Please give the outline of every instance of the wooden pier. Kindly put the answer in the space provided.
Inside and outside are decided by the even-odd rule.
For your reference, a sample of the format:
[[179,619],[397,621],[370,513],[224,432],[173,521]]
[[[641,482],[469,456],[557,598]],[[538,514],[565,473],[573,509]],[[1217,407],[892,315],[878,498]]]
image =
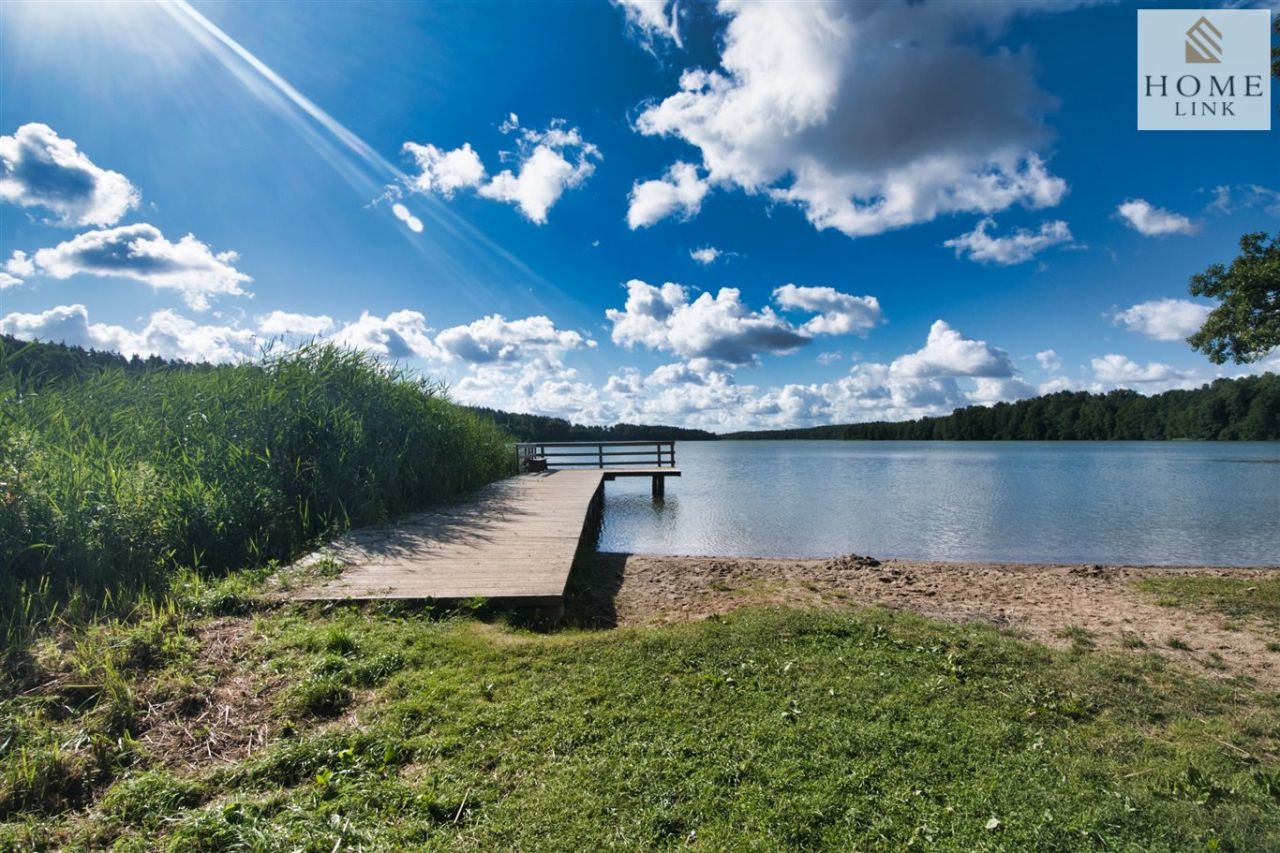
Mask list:
[[560,605],[575,558],[582,549],[593,548],[603,509],[604,482],[621,477],[652,477],[654,499],[663,498],[666,477],[676,476],[674,442],[547,443],[518,445],[516,452],[522,474],[489,485],[470,501],[406,516],[393,525],[356,529],[303,563],[331,559],[341,571],[336,576],[296,591],[292,597],[304,600],[380,599],[461,599],[482,597],[510,604],[539,606]]
[[517,467],[523,472],[559,469],[595,468],[605,471],[605,481],[611,481],[619,477],[650,477],[652,481],[652,494],[655,499],[665,497],[665,478],[681,476],[681,471],[675,467],[675,441],[613,441],[609,442],[544,442],[522,443],[516,445]]

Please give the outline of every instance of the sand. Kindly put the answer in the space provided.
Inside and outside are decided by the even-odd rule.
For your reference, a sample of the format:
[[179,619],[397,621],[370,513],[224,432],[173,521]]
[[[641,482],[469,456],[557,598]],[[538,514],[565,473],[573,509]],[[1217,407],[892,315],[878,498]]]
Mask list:
[[[655,556],[601,553],[592,560],[586,590],[570,608],[591,624],[623,627],[693,620],[751,605],[775,605],[822,608],[880,606],[949,621],[989,624],[1054,647],[1070,647],[1082,628],[1095,648],[1159,654],[1191,666],[1214,679],[1246,675],[1264,689],[1280,689],[1280,651],[1273,651],[1280,636],[1275,626],[1259,619],[1227,617],[1219,613],[1160,605],[1157,597],[1136,587],[1141,578],[1188,574],[1223,577],[1276,577],[1277,567],[1256,569],[920,562],[851,556],[827,560]],[[1170,641],[1185,643],[1190,649],[1171,648]]]

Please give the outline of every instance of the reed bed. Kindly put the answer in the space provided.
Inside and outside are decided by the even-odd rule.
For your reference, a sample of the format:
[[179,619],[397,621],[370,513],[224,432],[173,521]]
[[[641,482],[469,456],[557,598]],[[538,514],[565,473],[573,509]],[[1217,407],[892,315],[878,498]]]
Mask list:
[[444,388],[365,354],[328,345],[310,345],[251,364],[214,367],[165,367],[136,374],[110,369],[76,379],[36,384],[5,366],[14,353],[0,353],[0,637],[6,653],[24,644],[40,624],[59,617],[76,621],[135,607],[140,593],[160,597],[182,571],[208,575],[289,559],[318,538],[346,527],[378,522],[464,493],[513,472],[510,438],[491,422],[449,401]]

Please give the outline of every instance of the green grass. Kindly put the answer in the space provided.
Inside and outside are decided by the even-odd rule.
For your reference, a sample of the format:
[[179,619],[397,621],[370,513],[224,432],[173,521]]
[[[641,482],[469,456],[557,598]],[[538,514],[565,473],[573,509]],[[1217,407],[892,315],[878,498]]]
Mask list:
[[163,368],[131,375],[117,369],[44,384],[25,382],[5,365],[12,356],[0,348],[0,650],[9,659],[50,622],[90,620],[94,614],[127,614],[140,590],[163,592],[185,568],[209,575],[287,560],[317,538],[348,526],[376,522],[453,497],[510,473],[514,465],[508,437],[490,422],[448,401],[442,389],[365,355],[328,346],[309,346],[252,364],[199,369]]
[[[846,613],[755,610],[693,624],[602,632],[539,633],[462,616],[442,618],[401,605],[361,608],[287,607],[237,619],[248,635],[236,671],[278,685],[269,708],[277,736],[248,759],[191,769],[152,753],[108,690],[95,690],[67,713],[42,696],[11,695],[0,708],[0,846],[195,850],[470,849],[782,849],[1099,850],[1280,850],[1280,700],[1237,683],[1209,684],[1142,652],[1058,653],[981,627],[953,626],[874,610]],[[87,631],[139,706],[181,672],[202,679],[194,638],[200,621],[169,611]],[[65,641],[41,658],[51,672],[88,663]]]
[[1162,604],[1189,609],[1211,610],[1233,618],[1252,617],[1258,618],[1274,627],[1280,628],[1280,578],[1180,577],[1146,578],[1138,582],[1139,589],[1157,596]]

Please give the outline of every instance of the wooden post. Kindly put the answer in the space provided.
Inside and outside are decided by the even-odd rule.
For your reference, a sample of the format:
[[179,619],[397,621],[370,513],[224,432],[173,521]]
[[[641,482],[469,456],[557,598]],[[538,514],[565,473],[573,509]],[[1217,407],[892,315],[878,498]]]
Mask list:
[[604,463],[603,452],[603,444],[597,444],[598,456],[598,464],[601,469],[605,467]]
[[652,498],[656,500],[663,499],[665,494],[665,475],[654,475],[652,478]]

